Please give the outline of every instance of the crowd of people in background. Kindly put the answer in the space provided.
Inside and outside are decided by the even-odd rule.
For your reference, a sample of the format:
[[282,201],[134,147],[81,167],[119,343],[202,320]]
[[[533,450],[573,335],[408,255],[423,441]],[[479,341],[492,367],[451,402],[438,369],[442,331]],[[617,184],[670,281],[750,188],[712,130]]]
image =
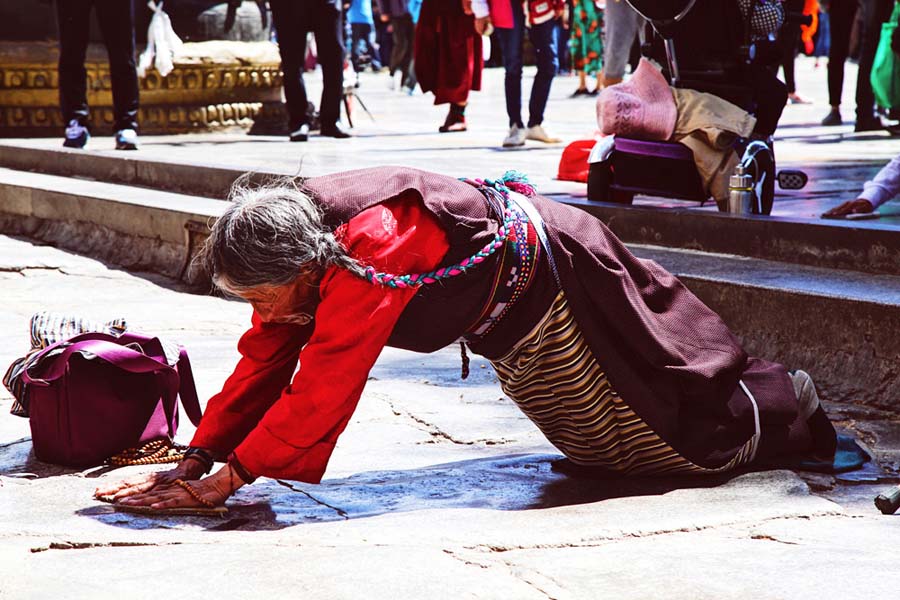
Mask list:
[[[467,130],[465,114],[471,92],[480,90],[483,65],[502,65],[505,70],[505,93],[509,130],[501,145],[520,148],[529,140],[545,143],[559,142],[544,126],[546,106],[554,78],[560,74],[578,74],[571,93],[572,97],[595,97],[601,89],[622,82],[629,64],[635,69],[645,31],[644,19],[624,0],[308,0],[268,0],[281,56],[290,141],[308,141],[315,111],[311,111],[302,74],[311,67],[307,38],[315,37],[315,60],[322,68],[323,90],[318,109],[318,134],[339,139],[351,137],[340,121],[342,99],[346,91],[345,70],[387,72],[389,87],[412,95],[418,88],[433,95],[435,104],[450,106],[439,132],[447,133]],[[808,102],[796,89],[793,63],[798,52],[828,57],[827,77],[830,109],[821,125],[841,125],[844,65],[851,58],[859,63],[855,86],[856,132],[882,130],[885,126],[877,112],[869,77],[883,22],[889,18],[896,0],[738,0],[745,2],[780,3],[786,13],[808,14],[813,27],[786,20],[775,43],[779,57],[771,66],[782,71],[790,103]],[[89,137],[84,65],[89,11],[96,9],[110,58],[116,122],[116,148],[137,149],[138,86],[134,71],[133,3],[107,0],[74,0],[57,3],[60,28],[60,103],[66,124],[65,146],[83,148]],[[522,75],[527,58],[538,67],[528,98],[528,120],[523,118]]]

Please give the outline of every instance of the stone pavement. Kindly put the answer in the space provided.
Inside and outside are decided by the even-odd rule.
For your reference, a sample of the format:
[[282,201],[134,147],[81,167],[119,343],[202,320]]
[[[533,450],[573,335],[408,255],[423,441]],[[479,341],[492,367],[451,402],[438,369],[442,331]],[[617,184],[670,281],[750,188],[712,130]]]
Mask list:
[[[893,554],[900,518],[880,516],[870,499],[895,479],[900,463],[900,425],[896,416],[863,408],[833,406],[843,426],[855,429],[878,454],[879,463],[849,478],[806,475],[806,480],[787,470],[709,478],[614,481],[565,477],[549,467],[558,454],[502,393],[487,362],[474,356],[469,380],[459,380],[459,355],[451,348],[429,356],[387,349],[378,361],[354,418],[340,442],[321,486],[263,479],[235,495],[227,518],[146,518],[118,513],[90,498],[97,483],[158,467],[100,468],[78,472],[41,463],[32,455],[27,421],[7,414],[12,400],[4,388],[0,398],[0,598],[92,598],[112,593],[135,599],[159,597],[158,586],[177,596],[369,598],[785,598],[870,598],[896,592],[900,577]],[[186,293],[179,285],[160,276],[125,272],[57,249],[0,235],[0,285],[5,306],[0,315],[0,367],[26,351],[28,317],[36,310],[76,311],[95,318],[126,317],[133,327],[181,341],[190,351],[202,399],[219,389],[236,360],[235,343],[250,319],[247,304]],[[192,426],[184,422],[178,440],[188,442]]]

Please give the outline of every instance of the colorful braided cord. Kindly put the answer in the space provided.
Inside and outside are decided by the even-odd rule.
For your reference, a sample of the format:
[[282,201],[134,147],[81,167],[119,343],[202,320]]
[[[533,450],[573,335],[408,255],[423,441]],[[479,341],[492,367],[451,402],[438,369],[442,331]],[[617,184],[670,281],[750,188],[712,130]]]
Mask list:
[[444,267],[426,273],[408,274],[401,275],[379,272],[370,266],[366,268],[366,277],[369,282],[395,288],[415,288],[460,275],[484,261],[502,247],[519,217],[517,212],[511,207],[508,195],[511,190],[530,197],[536,193],[535,188],[529,183],[525,174],[510,170],[499,179],[461,179],[465,182],[477,187],[487,186],[494,189],[503,197],[506,205],[504,209],[503,222],[492,240],[476,253],[457,264]]

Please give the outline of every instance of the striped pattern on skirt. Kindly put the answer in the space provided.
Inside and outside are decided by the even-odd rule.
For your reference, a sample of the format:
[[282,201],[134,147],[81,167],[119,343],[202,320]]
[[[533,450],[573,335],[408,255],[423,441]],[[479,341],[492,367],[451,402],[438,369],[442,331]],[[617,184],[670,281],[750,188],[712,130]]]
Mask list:
[[603,468],[628,475],[649,475],[683,473],[708,473],[728,470],[753,459],[759,439],[759,430],[726,465],[712,469],[701,467],[684,458],[662,439],[618,396],[592,354],[575,322],[564,296],[561,292],[542,320],[505,356],[493,362],[504,391],[538,427],[552,444],[576,464]]

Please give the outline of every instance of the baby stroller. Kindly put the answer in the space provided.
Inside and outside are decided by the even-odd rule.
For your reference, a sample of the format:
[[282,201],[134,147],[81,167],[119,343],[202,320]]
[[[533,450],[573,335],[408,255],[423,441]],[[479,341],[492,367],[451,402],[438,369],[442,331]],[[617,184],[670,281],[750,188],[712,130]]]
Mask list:
[[[737,3],[743,0],[626,0],[648,23],[647,39],[642,48],[642,54],[663,65],[663,73],[673,87],[688,88],[716,95],[757,116],[756,143],[743,139],[735,150],[743,156],[741,163],[753,179],[754,197],[751,210],[755,214],[770,214],[774,203],[775,162],[771,137],[787,98],[783,86],[765,65],[765,43],[754,43],[751,32],[752,6],[760,0],[749,0],[750,10],[745,16]],[[588,199],[631,204],[635,195],[640,194],[705,202],[709,199],[695,165],[691,150],[679,143],[633,139],[616,135],[613,148],[602,161],[591,163],[588,182]],[[798,171],[782,171],[776,178],[783,189],[799,189],[806,184],[806,175]],[[648,173],[661,173],[662,177],[648,177]]]

